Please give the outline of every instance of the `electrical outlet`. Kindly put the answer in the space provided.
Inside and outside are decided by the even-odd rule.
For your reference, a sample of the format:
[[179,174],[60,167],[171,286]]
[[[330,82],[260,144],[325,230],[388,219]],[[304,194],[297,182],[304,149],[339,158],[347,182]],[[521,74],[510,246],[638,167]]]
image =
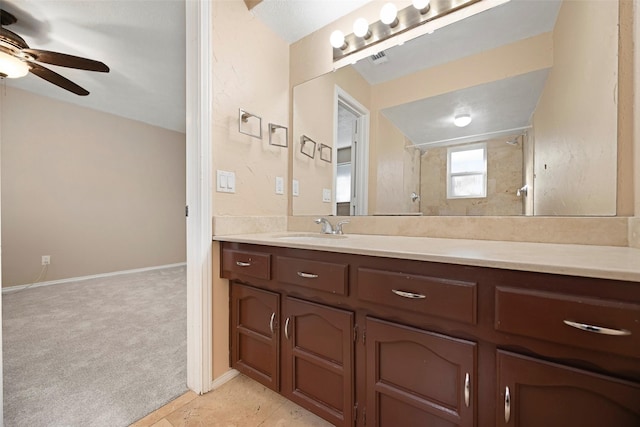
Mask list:
[[51,264],[50,263],[50,256],[48,255],[43,255],[42,258],[42,264],[43,266]]
[[324,188],[323,190],[322,197],[322,201],[325,202],[331,202],[331,197],[332,199],[331,193],[331,189],[328,189]]
[[296,197],[299,196],[299,181],[295,179],[294,178],[292,185],[292,195]]
[[275,180],[275,193],[280,195],[284,194],[284,181],[283,177],[276,177]]

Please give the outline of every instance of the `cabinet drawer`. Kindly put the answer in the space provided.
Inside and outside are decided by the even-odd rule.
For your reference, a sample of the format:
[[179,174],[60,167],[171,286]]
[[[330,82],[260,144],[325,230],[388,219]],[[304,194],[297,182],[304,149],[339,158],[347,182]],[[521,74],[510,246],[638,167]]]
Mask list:
[[496,295],[495,328],[500,331],[564,344],[577,347],[591,349],[640,358],[640,305],[618,301],[559,294],[549,292],[530,290],[522,290],[505,287],[497,287]]
[[271,255],[267,253],[225,249],[223,249],[222,256],[222,263],[223,277],[230,272],[266,280],[271,280]]
[[476,283],[452,280],[441,278],[392,272],[365,268],[359,268],[358,273],[358,297],[362,300],[389,306],[404,310],[412,311],[473,324],[476,324]]
[[348,295],[348,264],[332,263],[297,258],[283,257],[277,257],[277,280],[282,283],[295,285],[335,294],[344,295]]

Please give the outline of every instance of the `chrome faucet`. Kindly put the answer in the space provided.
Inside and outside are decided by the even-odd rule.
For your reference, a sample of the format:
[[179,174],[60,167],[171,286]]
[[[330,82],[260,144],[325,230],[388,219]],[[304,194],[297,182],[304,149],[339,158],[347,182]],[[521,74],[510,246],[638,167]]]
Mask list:
[[334,228],[329,221],[325,218],[319,218],[314,221],[318,224],[322,224],[322,233],[327,234],[337,234],[342,235],[343,233],[342,226],[350,221],[345,220],[338,222]]

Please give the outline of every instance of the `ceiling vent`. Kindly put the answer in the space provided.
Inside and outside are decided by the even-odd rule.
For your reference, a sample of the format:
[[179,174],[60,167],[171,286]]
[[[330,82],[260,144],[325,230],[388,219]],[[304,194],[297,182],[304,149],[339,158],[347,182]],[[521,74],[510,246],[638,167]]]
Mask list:
[[382,63],[384,63],[388,61],[388,59],[384,51],[380,52],[370,56],[370,60],[374,65],[378,65]]

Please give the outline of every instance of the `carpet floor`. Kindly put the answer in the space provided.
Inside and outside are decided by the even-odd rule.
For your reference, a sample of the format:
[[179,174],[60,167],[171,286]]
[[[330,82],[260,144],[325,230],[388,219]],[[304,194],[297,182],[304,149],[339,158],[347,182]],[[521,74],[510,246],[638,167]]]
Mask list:
[[186,267],[169,268],[35,288],[3,294],[4,422],[4,427],[25,426],[35,427],[44,426],[126,426],[186,392]]

